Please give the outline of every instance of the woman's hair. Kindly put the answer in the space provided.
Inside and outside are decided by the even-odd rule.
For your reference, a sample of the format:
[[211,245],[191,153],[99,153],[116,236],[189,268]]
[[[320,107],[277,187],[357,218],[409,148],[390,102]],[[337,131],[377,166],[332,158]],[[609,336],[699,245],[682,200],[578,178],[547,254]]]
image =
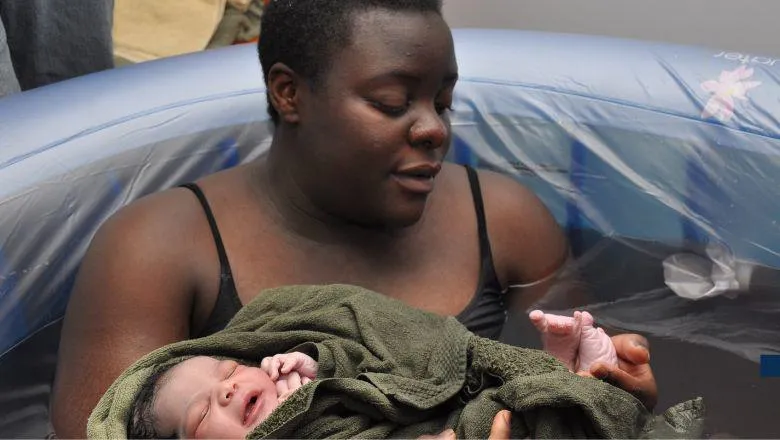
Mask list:
[[[442,15],[442,0],[272,0],[264,9],[261,22],[261,36],[257,45],[264,76],[267,82],[270,69],[275,63],[283,63],[315,85],[329,67],[329,62],[335,53],[349,44],[353,27],[352,18],[355,13],[376,9],[404,12],[431,12]],[[268,111],[274,123],[278,123],[279,116],[268,99]]]
[[163,383],[162,377],[171,369],[173,365],[170,365],[162,367],[158,367],[143,383],[140,390],[133,403],[127,425],[127,438],[132,439],[148,439],[177,438],[177,432],[168,437],[164,437],[156,430],[156,417],[154,411],[154,405],[157,393]]

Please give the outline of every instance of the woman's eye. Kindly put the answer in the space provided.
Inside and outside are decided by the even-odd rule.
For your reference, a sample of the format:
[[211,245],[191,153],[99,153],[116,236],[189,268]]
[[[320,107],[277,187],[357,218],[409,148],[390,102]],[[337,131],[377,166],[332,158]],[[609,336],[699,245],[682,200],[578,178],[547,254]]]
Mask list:
[[396,117],[400,116],[404,114],[408,108],[408,103],[402,106],[396,106],[384,104],[377,101],[371,102],[375,108],[384,113],[392,117]]
[[452,112],[453,108],[451,104],[447,105],[443,104],[436,104],[436,109],[437,113],[442,114],[446,112]]

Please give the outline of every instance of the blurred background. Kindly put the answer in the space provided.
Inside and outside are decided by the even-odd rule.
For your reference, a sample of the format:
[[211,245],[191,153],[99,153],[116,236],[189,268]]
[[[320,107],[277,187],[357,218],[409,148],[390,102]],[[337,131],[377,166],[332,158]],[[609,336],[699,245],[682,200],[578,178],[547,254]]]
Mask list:
[[725,50],[748,51],[766,55],[780,55],[780,29],[777,25],[780,15],[780,1],[772,0],[530,0],[444,0],[445,17],[452,27],[473,27],[504,28],[599,35],[662,41],[675,43],[705,45]]

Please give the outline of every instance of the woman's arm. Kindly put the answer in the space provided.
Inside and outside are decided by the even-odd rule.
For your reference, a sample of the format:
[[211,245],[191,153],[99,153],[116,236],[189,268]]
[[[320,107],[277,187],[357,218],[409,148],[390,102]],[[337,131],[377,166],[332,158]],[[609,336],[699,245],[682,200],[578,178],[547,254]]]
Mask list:
[[[570,254],[566,237],[550,212],[534,193],[508,177],[494,172],[481,171],[480,175],[485,203],[486,217],[496,271],[504,287],[508,289],[511,309],[519,311],[524,311],[541,300],[551,295],[564,296],[577,292],[571,285],[562,286],[560,282],[562,273],[569,265]],[[577,302],[583,302],[584,298],[577,298]]]
[[[479,176],[482,182],[488,228],[496,270],[505,286],[520,284],[531,285],[518,289],[509,289],[511,307],[515,310],[526,310],[553,291],[554,300],[569,307],[587,304],[588,289],[576,280],[575,272],[566,270],[565,265],[569,263],[569,248],[564,234],[547,208],[533,193],[510,178],[496,173],[482,171]],[[590,372],[596,377],[607,380],[636,396],[651,410],[657,401],[657,386],[649,364],[649,346],[646,339],[639,335],[627,334],[613,337],[620,366],[594,365]],[[567,276],[556,276],[565,271]]]
[[173,216],[160,209],[168,195],[127,207],[104,224],[94,238],[82,264],[65,314],[51,406],[52,423],[59,438],[85,438],[86,420],[103,393],[123,370],[143,355],[163,345],[188,337],[193,291],[187,280],[186,260],[182,256],[191,237],[184,237],[171,222]]

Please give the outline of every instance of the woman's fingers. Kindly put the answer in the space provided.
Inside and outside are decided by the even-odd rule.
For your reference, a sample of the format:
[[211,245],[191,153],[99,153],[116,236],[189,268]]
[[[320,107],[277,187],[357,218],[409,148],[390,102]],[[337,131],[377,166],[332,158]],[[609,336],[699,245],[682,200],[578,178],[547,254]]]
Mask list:
[[423,435],[417,438],[420,440],[456,440],[456,434],[452,429],[448,429],[438,434],[430,435]]
[[600,363],[597,363],[592,366],[590,372],[595,378],[603,380],[624,390],[632,394],[644,404],[649,410],[653,410],[657,402],[658,395],[657,384],[655,380],[651,369],[649,363],[635,364],[626,361],[621,358],[619,361],[619,366],[611,366]]
[[511,433],[511,412],[507,410],[502,410],[497,413],[493,420],[489,436],[489,440],[506,440],[510,439]]
[[647,364],[650,360],[649,343],[645,337],[635,334],[621,334],[611,338],[616,350],[618,357],[625,361],[635,365]]

